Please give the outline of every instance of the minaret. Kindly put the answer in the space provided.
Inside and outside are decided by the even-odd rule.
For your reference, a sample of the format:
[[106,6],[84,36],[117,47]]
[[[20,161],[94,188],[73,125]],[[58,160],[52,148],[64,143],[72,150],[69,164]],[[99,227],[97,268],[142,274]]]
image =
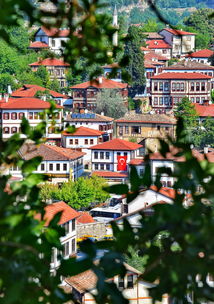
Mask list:
[[[117,30],[118,28],[118,14],[116,4],[114,9],[113,16],[113,28],[114,26]],[[113,35],[113,46],[118,46],[118,31],[116,31]]]

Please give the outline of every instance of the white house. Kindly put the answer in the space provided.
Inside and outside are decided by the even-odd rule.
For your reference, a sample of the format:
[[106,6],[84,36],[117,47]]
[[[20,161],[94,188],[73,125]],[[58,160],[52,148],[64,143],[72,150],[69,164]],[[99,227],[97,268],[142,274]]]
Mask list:
[[[68,258],[73,255],[75,255],[77,250],[76,241],[76,220],[79,215],[79,213],[64,202],[60,201],[46,206],[44,209],[45,209],[44,219],[44,227],[48,227],[50,222],[54,217],[57,213],[62,212],[60,219],[58,224],[65,229],[65,235],[60,238],[60,242],[63,247],[63,251],[62,254],[64,259]],[[50,270],[53,274],[60,265],[60,262],[57,256],[59,252],[56,248],[52,248],[52,255],[50,267]],[[34,219],[41,220],[41,215],[37,214]]]
[[88,128],[82,126],[78,128],[72,133],[65,132],[67,131],[62,132],[62,146],[66,148],[73,148],[80,150],[85,153],[84,160],[84,164],[87,169],[89,168],[91,161],[91,150],[88,148],[94,145],[96,145],[102,142],[103,142],[103,136],[105,132]]
[[210,55],[211,57],[214,53],[214,51],[207,49],[204,49],[194,52],[191,53],[186,56],[186,59],[189,60],[196,62],[198,62],[208,64],[210,65],[211,63],[209,61]]
[[[46,101],[36,98],[27,98],[7,98],[0,100],[0,111],[1,115],[0,118],[0,122],[2,130],[2,135],[4,139],[10,138],[14,133],[20,132],[21,123],[23,117],[27,118],[31,127],[33,128],[37,126],[41,122],[45,119],[43,111],[50,108],[50,103]],[[51,125],[51,119],[49,119],[44,136],[49,140],[57,142],[61,142],[61,134],[56,132],[56,131],[61,129],[62,125],[62,111],[63,107],[59,105],[56,105],[56,111],[54,119],[55,121],[55,125],[54,129]]]
[[[42,144],[36,147],[32,142],[28,142],[23,145],[19,151],[20,157],[25,160],[28,160],[36,156],[42,156],[42,162],[38,167],[35,173],[45,174],[49,177],[49,181],[55,183],[59,183],[70,180],[75,180],[82,175],[83,171],[83,157],[85,153],[72,149],[68,149],[47,144]],[[19,167],[11,167],[9,173],[13,176],[20,176],[21,174]]]

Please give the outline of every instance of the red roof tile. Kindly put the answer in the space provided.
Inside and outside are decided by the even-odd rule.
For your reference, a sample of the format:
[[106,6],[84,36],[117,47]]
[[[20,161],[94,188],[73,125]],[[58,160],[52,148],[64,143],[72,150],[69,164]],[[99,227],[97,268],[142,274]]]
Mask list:
[[57,98],[68,98],[69,96],[59,93],[37,85],[28,84],[24,84],[23,86],[15,91],[12,92],[11,96],[14,97],[35,97],[35,96],[38,91],[48,91],[51,96]]
[[[61,225],[69,221],[78,217],[79,215],[79,213],[75,210],[69,206],[69,205],[62,201],[51,204],[45,207],[45,213],[44,218],[45,222],[44,226],[48,226],[50,222],[54,217],[57,213],[62,212],[61,217],[58,223],[60,225]],[[36,218],[34,219],[41,220],[41,216],[42,215],[38,214],[34,217]]]
[[96,171],[92,172],[92,175],[101,176],[99,177],[108,178],[124,178],[128,177],[128,174],[126,173],[115,172],[109,171]]
[[103,89],[107,88],[108,89],[122,89],[127,88],[128,84],[126,83],[122,83],[118,82],[108,79],[102,77],[102,83],[100,83],[98,79],[96,80],[89,81],[72,86],[71,89],[78,89],[92,87]]
[[169,72],[167,73],[162,73],[158,75],[152,76],[151,79],[212,79],[212,76],[204,75],[206,74],[196,73],[183,73]]
[[62,134],[65,136],[93,136],[97,137],[105,133],[105,132],[100,131],[81,126],[82,127],[77,128],[74,133],[69,133],[65,131]]
[[155,61],[155,60],[162,61],[168,61],[169,59],[159,54],[154,52],[155,51],[151,51],[147,53],[144,55],[144,57],[146,60],[150,60]]
[[71,65],[67,63],[66,63],[62,60],[54,58],[49,58],[39,61],[29,64],[29,66],[42,66],[40,65],[47,66],[65,66],[67,67]]
[[35,42],[31,42],[29,48],[49,48],[49,46],[47,44],[40,41],[33,41]]
[[94,223],[95,221],[93,217],[87,212],[79,212],[79,217],[77,219],[77,224],[81,224]]
[[106,150],[123,151],[129,151],[136,150],[142,147],[142,145],[139,145],[139,144],[116,138],[116,139],[111,140],[107,142],[102,143],[97,145],[95,145],[89,148],[89,149],[96,150]]
[[186,56],[189,57],[195,57],[208,58],[214,54],[214,51],[207,49],[202,49],[204,50],[200,50],[192,53]]
[[[166,28],[162,30],[165,30],[173,34],[174,35],[182,36],[183,35],[197,35],[194,33],[188,32],[181,30]],[[160,33],[162,31],[161,29]]]
[[173,47],[167,43],[163,40],[159,39],[161,40],[152,40],[146,41],[146,43],[149,49],[170,49]]
[[[37,98],[9,98],[9,100],[7,103],[4,99],[0,104],[0,108],[3,109],[38,109],[38,110],[42,109],[46,109],[50,108],[50,103]],[[56,108],[59,109],[63,109],[63,107],[59,105],[56,105]]]
[[159,189],[155,186],[151,186],[150,189],[151,190],[152,190],[161,194],[172,199],[175,199],[176,193],[175,189],[164,187],[163,187],[158,190]]
[[193,104],[194,105],[198,115],[201,117],[208,117],[206,116],[214,117],[214,104],[207,105]]

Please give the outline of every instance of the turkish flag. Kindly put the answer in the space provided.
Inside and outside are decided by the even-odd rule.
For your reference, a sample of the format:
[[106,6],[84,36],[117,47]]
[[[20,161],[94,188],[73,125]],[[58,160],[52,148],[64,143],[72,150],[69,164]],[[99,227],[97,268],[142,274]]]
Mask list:
[[117,170],[120,171],[126,171],[127,169],[127,156],[117,156],[118,163],[117,166]]

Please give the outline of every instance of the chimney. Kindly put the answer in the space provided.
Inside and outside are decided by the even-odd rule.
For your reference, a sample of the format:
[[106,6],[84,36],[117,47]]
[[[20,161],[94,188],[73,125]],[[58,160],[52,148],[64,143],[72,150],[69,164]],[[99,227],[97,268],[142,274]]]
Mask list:
[[99,115],[104,116],[104,112],[100,112],[102,113]]
[[12,92],[11,85],[8,85],[8,94],[12,94]]
[[7,103],[9,99],[9,95],[8,94],[4,94],[5,103],[6,101]]
[[102,76],[99,76],[98,79],[99,84],[102,84],[103,83],[103,79]]
[[46,101],[46,95],[44,95],[40,98],[44,101]]
[[204,148],[204,154],[207,154],[208,152],[208,147],[206,145]]

